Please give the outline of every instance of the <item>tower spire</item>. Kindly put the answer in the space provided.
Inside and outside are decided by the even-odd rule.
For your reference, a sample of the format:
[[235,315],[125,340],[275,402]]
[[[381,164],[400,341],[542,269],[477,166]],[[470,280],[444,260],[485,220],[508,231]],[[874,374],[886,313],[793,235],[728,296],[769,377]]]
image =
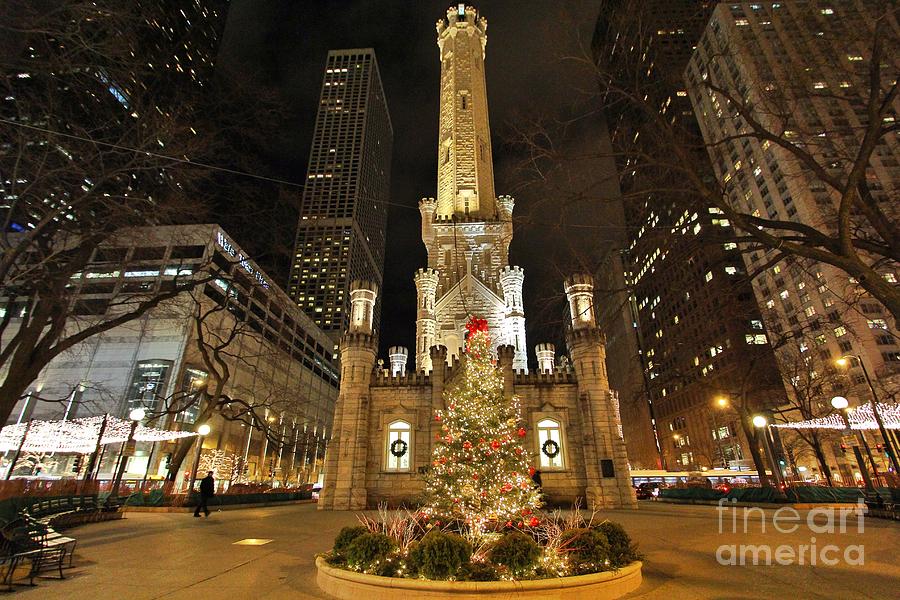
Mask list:
[[437,43],[440,50],[441,76],[438,154],[438,190],[436,214],[438,218],[451,218],[455,215],[468,215],[484,220],[496,219],[496,209],[487,98],[484,67],[487,21],[472,7],[460,4],[447,10],[447,18],[437,21]]

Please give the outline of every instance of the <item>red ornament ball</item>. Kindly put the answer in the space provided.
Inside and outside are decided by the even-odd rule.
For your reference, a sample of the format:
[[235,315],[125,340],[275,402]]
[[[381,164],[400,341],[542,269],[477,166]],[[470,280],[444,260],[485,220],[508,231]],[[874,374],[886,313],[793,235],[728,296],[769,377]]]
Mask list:
[[519,428],[517,434],[518,432],[519,437],[525,437],[526,433],[526,429],[524,428]]
[[516,449],[516,453],[517,455],[521,455],[523,451],[521,447],[517,447]]
[[467,439],[463,444],[463,448],[468,450],[472,448],[472,444]]
[[506,523],[506,527],[512,527],[513,525],[512,521],[507,521]]
[[440,414],[436,414],[435,416],[435,420],[437,421],[441,421],[441,416]]
[[534,476],[534,475],[536,471],[534,467],[532,466],[533,467],[529,467],[529,476]]
[[535,517],[532,517],[529,522],[529,523],[531,527],[535,527],[539,524],[539,520]]
[[500,448],[500,442],[496,440],[495,440],[491,442],[491,447],[496,450]]

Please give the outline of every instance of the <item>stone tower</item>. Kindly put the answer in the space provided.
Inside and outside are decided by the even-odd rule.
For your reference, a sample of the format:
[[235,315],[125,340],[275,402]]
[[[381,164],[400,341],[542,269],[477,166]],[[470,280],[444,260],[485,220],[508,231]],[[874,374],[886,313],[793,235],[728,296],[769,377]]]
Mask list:
[[474,8],[461,5],[448,9],[446,18],[437,21],[437,43],[440,51],[441,69],[437,191],[437,198],[423,198],[419,205],[422,221],[422,238],[428,252],[428,268],[419,271],[415,278],[418,294],[416,370],[430,372],[433,367],[430,354],[431,345],[446,346],[448,362],[461,355],[465,337],[464,323],[473,315],[487,319],[498,345],[512,345],[515,351],[513,366],[515,370],[527,370],[527,356],[522,291],[524,272],[521,268],[509,265],[508,252],[513,232],[512,226],[513,198],[506,196],[495,197],[487,98],[484,67],[487,21]]
[[587,505],[598,508],[625,507],[636,507],[636,498],[632,487],[625,444],[622,435],[617,399],[609,387],[606,366],[605,337],[597,325],[593,300],[593,281],[590,275],[576,274],[565,280],[565,292],[568,299],[571,318],[568,345],[578,385],[578,404],[583,430],[583,446],[586,482],[585,493]]
[[327,479],[321,492],[318,508],[332,510],[362,509],[366,507],[367,499],[365,470],[368,442],[367,431],[370,381],[376,358],[377,350],[373,328],[374,307],[378,289],[374,282],[357,280],[351,283],[351,313],[349,330],[342,336],[340,347],[341,385],[336,405],[332,436],[328,449],[326,464]]

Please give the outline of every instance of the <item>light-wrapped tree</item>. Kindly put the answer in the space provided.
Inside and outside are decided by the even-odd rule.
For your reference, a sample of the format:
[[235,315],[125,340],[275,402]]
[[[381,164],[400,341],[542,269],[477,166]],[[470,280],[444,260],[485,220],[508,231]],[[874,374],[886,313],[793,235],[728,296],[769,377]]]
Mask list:
[[531,478],[535,469],[529,465],[529,455],[523,445],[526,430],[522,422],[518,398],[504,398],[502,375],[491,357],[491,341],[486,321],[473,317],[467,325],[469,335],[466,344],[464,368],[460,378],[445,393],[445,410],[436,411],[435,419],[442,424],[434,447],[430,472],[426,477],[426,514],[437,519],[460,520],[477,532],[500,526],[532,526],[538,521],[532,512],[541,505],[539,493]]

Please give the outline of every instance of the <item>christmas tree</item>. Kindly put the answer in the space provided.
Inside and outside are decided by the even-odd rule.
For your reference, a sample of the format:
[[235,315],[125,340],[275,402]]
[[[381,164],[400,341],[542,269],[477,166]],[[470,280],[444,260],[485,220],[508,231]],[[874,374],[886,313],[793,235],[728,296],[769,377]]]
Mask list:
[[533,511],[540,506],[539,491],[530,478],[535,473],[523,444],[527,431],[521,419],[518,397],[509,400],[504,397],[502,376],[491,356],[491,341],[486,320],[473,318],[466,326],[469,333],[466,344],[464,370],[457,382],[445,393],[445,410],[436,411],[435,418],[441,425],[434,447],[430,472],[426,477],[426,513],[440,519],[461,520],[477,531],[498,526],[524,526],[537,524]]

